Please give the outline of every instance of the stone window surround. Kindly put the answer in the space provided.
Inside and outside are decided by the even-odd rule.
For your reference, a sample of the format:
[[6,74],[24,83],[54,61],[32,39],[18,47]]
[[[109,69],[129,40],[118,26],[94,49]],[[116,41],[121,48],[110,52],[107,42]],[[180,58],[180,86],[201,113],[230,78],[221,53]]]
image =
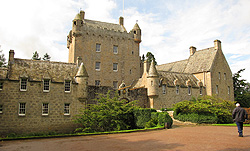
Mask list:
[[118,70],[118,63],[113,63],[113,71],[117,72]]
[[49,114],[49,103],[42,103],[42,115],[44,116],[48,116]]
[[51,80],[49,79],[43,79],[43,92],[49,92],[50,90],[50,84]]
[[64,115],[70,115],[70,103],[64,103]]
[[20,91],[27,91],[27,87],[28,79],[26,78],[20,78]]
[[18,115],[21,116],[25,116],[26,112],[26,103],[24,102],[19,102],[19,108]]

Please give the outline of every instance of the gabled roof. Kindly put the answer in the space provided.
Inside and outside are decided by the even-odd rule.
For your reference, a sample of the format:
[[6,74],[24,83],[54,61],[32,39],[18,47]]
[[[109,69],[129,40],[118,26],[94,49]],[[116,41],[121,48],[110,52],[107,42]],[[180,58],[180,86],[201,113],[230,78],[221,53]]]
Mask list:
[[49,79],[53,82],[63,82],[66,80],[65,79],[74,81],[75,82],[74,78],[78,70],[78,68],[76,64],[72,63],[54,62],[48,61],[36,60],[20,59],[14,58],[14,63],[10,65],[10,69],[8,72],[8,78],[11,80],[18,80],[23,76],[27,77],[30,81],[41,81],[45,78]]
[[187,81],[189,81],[189,84],[193,87],[198,87],[198,80],[193,74],[185,73],[170,72],[164,71],[158,71],[159,75],[160,73],[160,78],[162,78],[163,76],[164,81],[163,79],[162,84],[166,84],[168,86],[175,86],[174,81],[177,80],[178,80],[178,84],[176,85],[179,85],[183,87],[187,87]]
[[103,22],[97,21],[92,20],[84,19],[84,21],[87,26],[91,26],[95,28],[105,28],[109,30],[119,31],[123,32],[127,30],[124,28],[124,26],[117,24]]
[[179,61],[161,65],[156,66],[157,70],[160,71],[178,72],[181,73],[197,73],[205,71],[210,71],[214,60],[217,52],[219,50],[215,50],[214,47],[212,47],[210,48],[205,49],[198,51],[197,51],[187,59],[185,60]]

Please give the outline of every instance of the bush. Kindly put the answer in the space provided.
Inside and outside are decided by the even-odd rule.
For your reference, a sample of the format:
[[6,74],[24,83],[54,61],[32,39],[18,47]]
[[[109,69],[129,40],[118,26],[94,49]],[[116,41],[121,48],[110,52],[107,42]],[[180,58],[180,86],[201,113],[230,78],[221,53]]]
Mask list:
[[151,115],[151,119],[150,121],[146,123],[145,127],[147,128],[158,126],[164,126],[165,124],[166,123],[170,123],[170,127],[172,126],[173,122],[172,118],[171,118],[167,112],[152,112]]
[[[174,117],[179,120],[191,121],[192,122],[196,121],[196,123],[212,123],[210,122],[217,123],[233,123],[231,115],[232,111],[235,107],[233,102],[229,101],[223,100],[222,99],[210,96],[205,96],[197,99],[193,98],[189,101],[183,101],[176,104],[175,103],[174,110]],[[191,119],[194,118],[196,119]]]
[[143,108],[135,108],[133,112],[134,118],[134,120],[136,128],[145,128],[146,123],[151,120],[151,112],[156,112],[156,110],[155,109]]

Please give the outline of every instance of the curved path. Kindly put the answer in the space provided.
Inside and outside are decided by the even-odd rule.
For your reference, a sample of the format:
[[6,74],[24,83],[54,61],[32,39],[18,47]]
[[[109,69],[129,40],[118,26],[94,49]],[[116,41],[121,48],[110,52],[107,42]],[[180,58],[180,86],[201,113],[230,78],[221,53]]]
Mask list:
[[170,151],[250,151],[250,127],[244,127],[244,137],[237,137],[237,127],[209,126],[175,126],[171,129],[158,130],[154,131],[117,134],[104,135],[72,137],[62,138],[40,139],[23,140],[11,141],[0,142],[0,151],[161,151],[165,150]]

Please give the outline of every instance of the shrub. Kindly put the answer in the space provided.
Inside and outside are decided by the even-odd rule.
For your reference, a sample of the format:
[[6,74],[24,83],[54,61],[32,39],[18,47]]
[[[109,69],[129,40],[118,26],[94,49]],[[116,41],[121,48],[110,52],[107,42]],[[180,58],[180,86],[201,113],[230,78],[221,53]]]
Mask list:
[[135,108],[133,112],[134,118],[134,120],[136,128],[145,128],[146,123],[151,120],[151,112],[156,112],[156,110],[155,109],[143,108]]

